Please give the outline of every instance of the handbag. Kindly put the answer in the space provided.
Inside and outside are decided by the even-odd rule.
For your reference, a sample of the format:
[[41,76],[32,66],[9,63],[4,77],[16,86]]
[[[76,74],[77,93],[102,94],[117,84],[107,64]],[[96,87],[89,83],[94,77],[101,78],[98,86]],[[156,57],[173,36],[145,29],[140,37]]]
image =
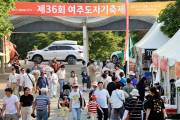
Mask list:
[[125,120],[129,120],[131,115],[135,109],[136,108],[139,101],[139,98],[138,100],[135,107],[134,108],[130,114],[130,115],[128,115],[125,119]]
[[31,81],[34,88],[34,84],[31,78],[30,78],[28,74],[27,75]]
[[82,102],[82,99],[80,92],[79,90],[80,98],[79,99],[81,108],[82,107],[82,103],[83,101],[84,102],[84,106],[85,108],[86,104],[84,97],[83,100]]

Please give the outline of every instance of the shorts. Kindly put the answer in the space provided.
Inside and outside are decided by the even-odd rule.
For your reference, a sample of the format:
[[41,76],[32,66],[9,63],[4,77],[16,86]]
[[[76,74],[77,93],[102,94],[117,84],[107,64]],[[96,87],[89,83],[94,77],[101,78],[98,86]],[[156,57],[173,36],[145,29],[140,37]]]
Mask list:
[[82,75],[82,83],[88,83],[88,79],[87,75]]
[[98,81],[97,80],[96,76],[90,76],[91,83],[93,83],[94,81]]

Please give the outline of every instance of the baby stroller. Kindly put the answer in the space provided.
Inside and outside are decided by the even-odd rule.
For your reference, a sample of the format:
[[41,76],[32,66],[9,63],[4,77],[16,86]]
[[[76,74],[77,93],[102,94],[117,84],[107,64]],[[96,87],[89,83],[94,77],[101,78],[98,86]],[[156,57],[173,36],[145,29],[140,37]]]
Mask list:
[[64,92],[60,93],[60,96],[58,100],[58,109],[60,109],[61,103],[60,105],[60,101],[62,101],[66,100],[68,103],[68,107],[69,105],[70,100],[69,95],[71,91],[71,86],[69,84],[65,84],[63,87],[63,91]]

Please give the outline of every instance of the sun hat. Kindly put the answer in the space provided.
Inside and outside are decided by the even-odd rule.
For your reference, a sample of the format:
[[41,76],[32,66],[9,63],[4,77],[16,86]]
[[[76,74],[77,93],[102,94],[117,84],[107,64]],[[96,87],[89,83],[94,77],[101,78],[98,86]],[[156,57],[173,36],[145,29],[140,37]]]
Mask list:
[[92,84],[92,85],[97,86],[97,82],[95,80]]
[[79,86],[75,81],[72,86],[73,87],[78,87]]
[[110,60],[107,60],[107,62],[110,62]]
[[133,89],[131,93],[130,94],[135,96],[139,96],[139,91],[137,89]]
[[136,74],[132,71],[131,71],[127,74],[130,75],[134,75]]
[[60,101],[60,103],[62,103],[66,105],[68,105],[68,103],[65,99],[64,101]]
[[107,76],[104,72],[101,76],[104,78],[108,77]]
[[90,98],[92,99],[96,99],[100,97],[96,95],[94,95],[92,94]]

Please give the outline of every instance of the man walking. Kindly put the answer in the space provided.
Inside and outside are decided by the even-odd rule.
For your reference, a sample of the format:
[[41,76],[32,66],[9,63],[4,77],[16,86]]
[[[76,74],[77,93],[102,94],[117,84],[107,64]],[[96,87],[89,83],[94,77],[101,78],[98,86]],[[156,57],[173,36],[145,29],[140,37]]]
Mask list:
[[19,74],[16,74],[16,69],[14,68],[12,68],[12,72],[9,76],[9,81],[7,81],[11,84],[10,87],[12,89],[12,93],[17,96],[18,95],[18,91],[19,87],[18,88],[19,84]]
[[17,96],[13,95],[12,94],[12,89],[10,88],[6,88],[5,91],[6,96],[3,98],[3,103],[2,101],[3,106],[2,111],[0,115],[0,117],[2,117],[5,110],[5,119],[8,120],[17,120],[18,117],[20,117],[20,115],[18,111],[18,100]]
[[[39,91],[39,95],[41,95],[41,88],[46,88],[47,90],[47,87],[49,92],[50,87],[49,89],[49,84],[47,78],[45,76],[46,73],[45,72],[41,72],[41,77],[38,78],[37,82],[37,86]],[[46,95],[46,94],[45,93],[45,95]]]
[[[94,95],[96,95],[100,97],[96,99],[98,100],[96,100],[98,104],[99,104],[102,109],[104,113],[104,120],[107,120],[108,118],[108,113],[107,98],[108,100],[111,105],[112,108],[113,106],[111,100],[111,99],[107,90],[103,89],[103,82],[98,82],[98,86],[99,90],[98,88],[94,93]],[[98,116],[98,120],[102,120],[102,112],[98,109],[97,108]]]
[[63,65],[60,66],[61,69],[57,71],[57,74],[59,79],[60,89],[60,93],[64,92],[63,91],[63,85],[65,85],[66,79],[66,75],[65,66]]
[[[130,84],[131,82],[131,78],[127,78],[127,84],[123,89],[124,91],[128,93],[129,97],[130,100],[132,97],[133,96],[129,93],[131,93],[133,89],[136,89]],[[127,100],[126,101],[127,103]]]
[[[45,96],[46,93],[47,95],[47,89],[45,88],[41,88],[41,95],[37,96],[34,102],[33,111],[33,115],[35,115],[34,110],[35,112],[35,107],[36,109],[37,120],[48,120],[48,117],[50,117],[50,105],[51,103],[48,96]],[[47,109],[47,105],[48,107],[48,112]]]
[[90,78],[92,84],[94,81],[98,81],[97,80],[95,72],[100,69],[98,68],[100,67],[96,68],[95,63],[95,61],[93,60],[91,60],[91,65],[89,65],[89,72],[90,76],[89,74]]
[[19,75],[20,80],[19,85],[19,93],[22,89],[23,81],[24,78],[23,77],[25,74],[25,69],[23,68],[21,68],[21,73]]
[[135,73],[132,72],[134,71],[130,71],[129,73],[129,77],[130,77],[133,83],[133,85],[136,89],[137,83],[137,79],[135,77]]

